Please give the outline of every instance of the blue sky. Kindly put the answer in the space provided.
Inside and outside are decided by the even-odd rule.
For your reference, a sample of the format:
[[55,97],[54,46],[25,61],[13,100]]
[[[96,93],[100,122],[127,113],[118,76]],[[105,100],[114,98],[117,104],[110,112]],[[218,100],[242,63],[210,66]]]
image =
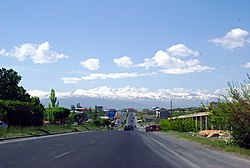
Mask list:
[[246,77],[246,73],[250,73],[250,1],[246,0],[202,0],[177,0],[173,1],[165,0],[118,0],[77,0],[73,1],[67,0],[0,0],[0,67],[11,68],[17,71],[22,77],[21,85],[28,91],[35,90],[48,91],[52,88],[60,92],[69,92],[79,89],[91,89],[106,86],[117,89],[129,86],[148,89],[153,92],[162,89],[174,89],[178,88],[196,90],[204,90],[213,93],[217,90],[227,88],[227,81],[243,81]]

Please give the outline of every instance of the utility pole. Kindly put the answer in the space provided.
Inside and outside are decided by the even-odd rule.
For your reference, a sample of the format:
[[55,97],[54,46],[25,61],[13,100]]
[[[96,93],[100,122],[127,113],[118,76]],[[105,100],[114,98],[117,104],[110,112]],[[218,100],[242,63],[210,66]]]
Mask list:
[[170,103],[170,110],[171,108],[170,119],[172,116],[172,112],[173,108],[172,110],[173,106],[173,103],[171,98]]

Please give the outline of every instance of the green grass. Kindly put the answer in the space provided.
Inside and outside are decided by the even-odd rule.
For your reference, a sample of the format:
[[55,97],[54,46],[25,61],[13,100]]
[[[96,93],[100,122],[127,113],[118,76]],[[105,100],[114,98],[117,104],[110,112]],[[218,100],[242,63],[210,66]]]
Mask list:
[[51,125],[47,125],[49,126],[33,127],[10,127],[8,131],[7,128],[1,128],[0,131],[0,139],[11,138],[20,137],[31,136],[48,135],[58,133],[78,132],[82,131],[101,130],[105,129],[105,128],[93,126],[92,125],[74,126],[63,126]]
[[220,139],[212,138],[208,138],[199,136],[193,133],[184,132],[180,132],[171,131],[167,132],[177,137],[178,138],[205,145],[211,147],[228,152],[230,152],[241,155],[250,157],[250,149],[240,148],[239,146],[231,144],[226,143],[226,141]]

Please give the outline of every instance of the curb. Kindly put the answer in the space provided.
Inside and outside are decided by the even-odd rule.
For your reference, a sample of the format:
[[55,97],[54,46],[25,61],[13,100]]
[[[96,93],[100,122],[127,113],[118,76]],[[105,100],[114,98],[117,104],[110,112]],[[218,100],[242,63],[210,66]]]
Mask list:
[[0,142],[3,141],[11,140],[15,139],[30,138],[35,137],[39,137],[53,135],[64,134],[78,132],[85,132],[83,131],[73,131],[69,132],[62,132],[52,133],[46,134],[36,135],[32,135],[22,136],[14,137],[4,138],[0,138]]

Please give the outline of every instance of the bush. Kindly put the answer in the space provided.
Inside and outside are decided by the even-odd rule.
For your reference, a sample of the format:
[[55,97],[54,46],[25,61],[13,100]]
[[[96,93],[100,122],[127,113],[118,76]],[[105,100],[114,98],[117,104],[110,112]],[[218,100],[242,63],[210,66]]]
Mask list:
[[[230,131],[232,137],[233,143],[245,148],[250,148],[250,78],[248,74],[248,81],[246,81],[242,84],[234,83],[233,82],[228,84],[230,86],[227,90],[227,94],[223,95],[223,98],[218,100],[218,106],[212,107],[211,113],[215,118],[213,122],[218,125],[223,125],[226,129]],[[220,118],[224,118],[221,121]],[[216,116],[218,116],[217,120]]]
[[191,119],[175,119],[173,120],[161,120],[160,122],[160,126],[161,130],[165,131],[174,130],[172,131],[185,132],[195,132],[196,130],[196,128],[195,121],[194,121]]

